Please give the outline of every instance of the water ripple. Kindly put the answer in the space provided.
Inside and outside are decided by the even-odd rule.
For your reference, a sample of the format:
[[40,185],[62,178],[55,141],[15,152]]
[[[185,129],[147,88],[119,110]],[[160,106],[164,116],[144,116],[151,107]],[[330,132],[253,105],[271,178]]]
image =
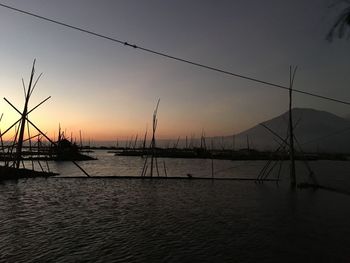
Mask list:
[[350,231],[347,223],[350,216],[350,197],[322,191],[314,192],[310,191],[292,192],[285,188],[270,184],[259,185],[245,182],[178,181],[124,180],[88,180],[51,178],[22,180],[0,184],[0,262],[254,262],[258,261],[269,262],[322,261],[345,262],[349,259]]

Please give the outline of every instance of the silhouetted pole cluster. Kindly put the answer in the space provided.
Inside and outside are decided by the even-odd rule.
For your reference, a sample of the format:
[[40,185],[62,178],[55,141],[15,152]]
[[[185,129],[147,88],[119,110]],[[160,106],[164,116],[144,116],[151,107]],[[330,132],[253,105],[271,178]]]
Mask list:
[[[152,124],[152,138],[150,147],[151,153],[150,173],[150,177],[153,177],[153,173],[154,167],[155,166],[157,173],[158,177],[159,175],[158,162],[157,163],[156,152],[156,142],[155,135],[157,127],[158,122],[157,115],[160,100],[159,98],[155,109],[153,115]],[[147,154],[142,171],[141,176],[145,176],[147,172],[148,168],[148,163],[147,165],[148,159],[148,154]],[[165,164],[166,163],[163,163],[164,167],[164,171],[166,171]],[[146,131],[145,138],[147,134],[147,132]]]
[[[22,79],[25,96],[25,103],[23,112],[21,112],[9,101],[5,97],[4,99],[11,107],[21,115],[21,118],[9,127],[5,132],[1,134],[1,138],[10,130],[18,124],[16,123],[20,123],[18,128],[15,133],[15,138],[13,142],[13,146],[10,150],[12,155],[12,150],[14,147],[16,145],[16,152],[13,164],[14,167],[18,169],[21,163],[24,165],[22,158],[22,154],[23,142],[28,140],[30,141],[33,137],[38,137],[38,147],[40,147],[40,140],[39,136],[42,135],[44,138],[57,147],[58,145],[54,142],[44,133],[31,121],[29,120],[28,115],[49,99],[52,97],[48,97],[37,105],[35,107],[28,111],[28,103],[31,96],[36,85],[42,74],[39,75],[33,85],[33,80],[35,72],[35,64],[36,60],[34,60],[32,68],[30,80],[27,92],[23,81]],[[31,137],[29,131],[29,125],[36,129],[40,134]],[[24,140],[25,123],[27,122],[28,128],[28,139]],[[79,165],[75,161],[71,161],[86,175],[89,176],[89,174]],[[43,170],[39,160],[38,161],[40,168]],[[16,144],[17,140],[17,146]]]
[[[294,80],[297,68],[297,67],[294,68],[290,67],[290,71],[289,73],[290,77],[289,90],[289,109],[288,114],[289,118],[288,123],[288,135],[286,139],[283,138],[276,132],[262,123],[260,125],[264,127],[282,142],[277,142],[281,145],[276,149],[275,153],[280,151],[284,152],[287,147],[288,151],[290,163],[289,165],[290,177],[290,184],[292,188],[296,188],[296,173],[295,160],[295,156],[294,139],[298,143],[298,142],[294,134],[293,116],[292,111],[293,88]],[[272,171],[277,164],[277,162],[273,163],[270,159],[260,172],[257,178],[258,182],[265,180]],[[313,175],[310,166],[305,162],[306,165],[311,175],[309,175],[313,182],[317,182]],[[280,175],[283,158],[281,158],[278,173],[278,180]],[[300,145],[298,144],[301,152],[302,153]]]

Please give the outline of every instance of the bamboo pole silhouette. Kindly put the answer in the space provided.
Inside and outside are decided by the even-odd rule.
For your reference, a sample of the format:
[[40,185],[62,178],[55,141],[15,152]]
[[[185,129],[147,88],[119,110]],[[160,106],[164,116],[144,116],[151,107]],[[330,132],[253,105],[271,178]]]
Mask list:
[[[157,174],[159,177],[158,161],[157,163],[156,154],[156,141],[155,136],[158,122],[157,115],[160,99],[158,99],[155,110],[154,111],[152,121],[152,137],[150,147],[151,154],[150,171],[150,177],[153,177],[153,174],[154,166],[156,166]],[[149,154],[147,153],[145,161],[143,167],[142,171],[141,176],[145,176],[147,172],[148,168],[148,160]],[[145,137],[146,139],[147,132],[145,133]]]
[[294,188],[296,187],[296,175],[295,160],[294,139],[293,119],[292,112],[292,100],[293,84],[297,68],[296,66],[293,70],[291,66],[290,67],[290,75],[289,96],[289,145],[290,165],[290,173],[291,187]]
[[34,74],[35,60],[34,60],[33,64],[29,83],[27,93],[24,86],[25,97],[25,101],[24,108],[22,113],[22,117],[20,123],[19,134],[18,141],[16,149],[16,153],[14,166],[18,169],[22,158],[22,154],[23,140],[25,128],[26,121],[26,117],[28,112],[28,104],[31,94],[32,90],[32,86]]
[[157,127],[158,120],[157,117],[157,113],[160,101],[160,99],[159,98],[155,109],[153,115],[153,126],[152,133],[151,150],[152,152],[151,159],[150,176],[153,177],[154,160],[156,163],[158,175],[159,176],[157,161],[155,160],[156,156],[156,144],[155,135]]

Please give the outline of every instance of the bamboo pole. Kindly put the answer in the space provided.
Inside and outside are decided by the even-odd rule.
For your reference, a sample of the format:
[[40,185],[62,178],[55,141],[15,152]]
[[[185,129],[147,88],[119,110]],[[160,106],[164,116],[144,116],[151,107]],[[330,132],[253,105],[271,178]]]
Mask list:
[[146,147],[146,143],[147,135],[148,127],[146,125],[146,128],[144,136],[143,145],[142,146],[144,152]]
[[28,104],[31,93],[32,85],[34,74],[35,60],[34,60],[31,73],[30,80],[28,87],[27,94],[25,97],[25,103],[20,124],[19,133],[18,142],[16,150],[15,167],[18,169],[20,165],[20,162],[22,153],[23,141],[25,126],[28,109]]
[[[27,123],[27,130],[29,145],[29,151],[32,152],[32,148],[31,139],[29,126]],[[33,160],[31,160],[32,168],[33,171],[34,169],[34,164]],[[39,155],[39,150],[38,153]]]
[[165,176],[166,178],[167,176],[167,171],[164,159],[163,161],[163,165]]
[[135,141],[134,142],[133,149],[135,150],[138,138],[138,134],[136,134]]
[[80,142],[80,149],[84,148],[83,147],[82,140],[82,135],[81,130],[79,130]]
[[179,136],[175,144],[174,143],[174,148],[177,149],[178,147],[178,145],[180,140],[180,136]]
[[[157,119],[157,113],[160,101],[160,99],[159,98],[156,107],[154,111],[153,118],[153,125],[152,134],[151,149],[152,153],[151,157],[151,161],[150,176],[153,177],[153,174],[154,160],[156,157],[156,143],[155,136],[157,125],[158,120]],[[158,166],[156,162],[157,168],[156,166],[157,170],[158,174],[159,174],[158,170]]]
[[289,96],[289,145],[290,165],[290,173],[291,187],[294,188],[296,187],[296,175],[295,160],[294,139],[293,123],[292,108],[292,100],[293,84],[296,71],[296,66],[293,71],[291,66],[290,68],[290,75]]

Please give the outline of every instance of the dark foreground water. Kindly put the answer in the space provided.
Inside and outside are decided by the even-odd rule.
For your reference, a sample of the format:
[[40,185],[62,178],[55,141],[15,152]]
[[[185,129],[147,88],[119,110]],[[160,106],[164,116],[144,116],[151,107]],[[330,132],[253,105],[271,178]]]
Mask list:
[[[274,183],[256,184],[252,182],[228,181],[220,181],[113,179],[76,179],[50,178],[22,180],[0,184],[0,262],[350,262],[350,196],[333,192],[305,190],[292,191],[282,182],[279,187]],[[90,171],[105,175],[119,174],[124,169],[123,174],[133,171],[136,176],[140,168],[137,159],[120,159],[104,153],[99,156],[100,160],[94,163],[81,163]],[[349,182],[347,175],[349,163],[321,162],[311,164],[320,171],[336,170],[336,174],[320,175],[323,182],[329,182],[336,186],[348,188]],[[211,176],[206,167],[211,161],[186,160],[167,160],[170,175],[181,175],[185,172]],[[247,163],[223,162],[218,161],[214,164],[219,175],[221,169],[224,176],[252,176],[262,164],[258,162]],[[55,167],[66,175],[76,175],[76,170],[68,164],[60,163]],[[119,172],[112,168],[117,166]]]

